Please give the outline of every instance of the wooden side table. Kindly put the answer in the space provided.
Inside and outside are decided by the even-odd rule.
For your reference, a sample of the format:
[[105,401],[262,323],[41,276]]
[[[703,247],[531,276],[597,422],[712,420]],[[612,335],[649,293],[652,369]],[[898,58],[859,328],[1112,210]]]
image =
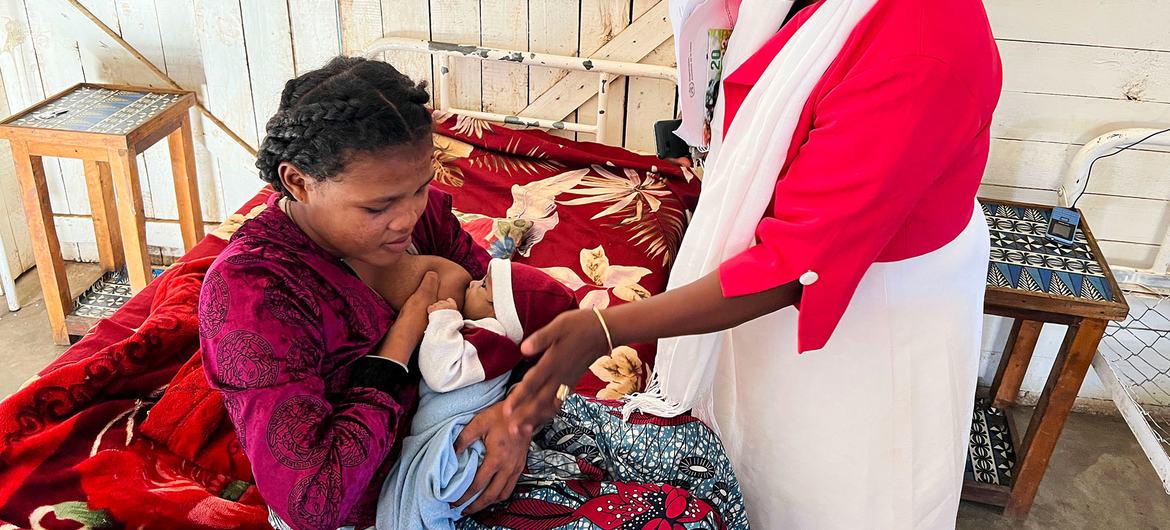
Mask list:
[[[963,499],[1003,506],[1005,515],[1021,518],[1027,516],[1066,420],[1109,321],[1125,320],[1129,307],[1083,217],[1075,245],[1067,248],[1045,239],[1051,206],[985,200],[981,203],[990,229],[992,245],[984,312],[1015,319],[988,398],[977,405],[971,441],[972,456]],[[1011,422],[1011,412],[1044,323],[1064,324],[1069,327],[1022,441]]]
[[191,249],[204,234],[195,169],[189,110],[195,102],[194,94],[186,91],[91,84],[78,84],[1,122],[0,137],[10,140],[22,194],[22,199],[34,244],[34,253],[55,343],[69,344],[64,317],[73,306],[61,255],[41,157],[48,156],[82,159],[101,264],[108,271],[125,266],[135,293],[145,287],[151,278],[145,235],[145,219],[136,156],[165,137],[169,144],[181,230],[185,249]]

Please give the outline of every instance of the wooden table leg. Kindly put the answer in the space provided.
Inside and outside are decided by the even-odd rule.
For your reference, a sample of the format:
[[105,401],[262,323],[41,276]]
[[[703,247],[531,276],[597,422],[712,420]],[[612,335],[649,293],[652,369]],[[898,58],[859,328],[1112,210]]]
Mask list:
[[1021,386],[1044,324],[1043,322],[1026,320],[1017,318],[1013,323],[1003,355],[1001,359],[990,389],[994,407],[1005,408],[1015,404]]
[[1106,320],[1086,319],[1077,324],[1071,324],[1030,422],[1020,450],[1011,495],[1003,513],[1008,516],[1022,518],[1028,514],[1058,439],[1104,333],[1106,325]]
[[204,231],[198,187],[198,180],[195,167],[193,143],[189,114],[181,119],[180,127],[168,136],[168,142],[175,186],[178,212],[185,250],[190,251],[204,235]]
[[26,143],[21,141],[11,141],[13,157],[22,193],[22,200],[32,238],[36,263],[54,343],[61,345],[69,345],[69,339],[65,324],[65,312],[72,309],[71,295],[57,234],[41,157],[30,155]]
[[109,163],[101,161],[85,160],[84,170],[101,266],[108,271],[118,270],[125,265],[121,233],[119,229],[114,190]]
[[145,236],[145,216],[135,151],[123,149],[111,149],[109,155],[110,162],[117,194],[117,210],[124,246],[127,270],[133,292],[140,292],[149,282],[151,278],[150,265]]

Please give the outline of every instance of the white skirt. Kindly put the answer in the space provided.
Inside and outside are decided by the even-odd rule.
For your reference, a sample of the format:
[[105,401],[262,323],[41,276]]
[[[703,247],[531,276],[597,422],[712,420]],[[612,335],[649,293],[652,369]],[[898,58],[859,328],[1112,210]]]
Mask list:
[[730,333],[716,373],[713,394],[715,419],[738,476],[754,529],[954,528],[960,496],[978,368],[989,237],[983,212],[977,204],[968,227],[954,240],[935,252],[899,262],[874,264],[864,276],[833,337],[824,349],[798,356],[796,349],[797,310],[789,308],[745,324]]

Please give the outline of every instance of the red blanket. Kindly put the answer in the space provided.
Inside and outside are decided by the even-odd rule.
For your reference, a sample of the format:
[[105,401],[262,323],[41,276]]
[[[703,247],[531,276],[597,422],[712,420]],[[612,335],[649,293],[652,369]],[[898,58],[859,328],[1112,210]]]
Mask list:
[[[634,301],[666,289],[668,268],[681,242],[688,217],[697,202],[700,182],[694,175],[655,158],[606,145],[566,141],[539,131],[515,131],[475,119],[436,114],[436,184],[453,195],[455,208],[465,214],[463,226],[498,258],[514,253],[513,259],[545,269],[575,291],[582,307],[611,305]],[[597,363],[576,388],[582,394],[613,400],[642,387],[654,357],[654,345],[636,345],[632,348],[620,347]]]
[[[252,476],[225,415],[220,396],[208,388],[200,362],[195,308],[204,272],[227,242],[210,235],[175,265],[41,372],[40,376],[0,405],[0,523],[22,528],[267,528],[267,511],[251,483]],[[611,147],[570,142],[535,131],[517,131],[462,118],[437,116],[435,163],[439,186],[452,193],[467,227],[488,248],[544,268],[575,289],[584,305],[623,303],[664,289],[667,267],[681,239],[686,211],[697,197],[698,182],[678,173],[660,172],[656,160]],[[604,360],[579,387],[591,396],[601,389],[628,391],[641,380],[654,348],[639,346],[636,354],[619,352]],[[230,221],[238,223],[271,192],[266,190],[244,205]]]
[[221,528],[264,525],[266,510],[242,480],[250,479],[250,472],[235,443],[235,436],[223,419],[222,402],[207,389],[199,364],[196,305],[203,276],[213,257],[201,257],[179,263],[156,281],[148,317],[131,333],[74,362],[58,366],[0,404],[0,428],[4,442],[0,487],[4,518],[13,524],[54,528],[100,526],[108,518],[133,528],[144,524],[151,528],[214,527],[218,517],[232,516]]

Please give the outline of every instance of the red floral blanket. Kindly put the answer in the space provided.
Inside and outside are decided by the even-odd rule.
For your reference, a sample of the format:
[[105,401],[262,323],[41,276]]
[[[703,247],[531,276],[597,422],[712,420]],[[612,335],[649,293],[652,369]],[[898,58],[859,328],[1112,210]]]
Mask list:
[[[251,469],[241,453],[218,395],[208,389],[200,364],[195,307],[204,272],[226,243],[225,238],[263,203],[270,190],[259,193],[217,230],[115,314],[102,322],[23,388],[0,404],[0,528],[268,528],[266,509],[251,483]],[[665,288],[666,272],[683,234],[687,210],[697,198],[699,181],[676,170],[668,171],[657,160],[611,147],[566,141],[537,131],[517,131],[471,119],[436,115],[436,185],[451,193],[466,227],[490,252],[542,267],[575,290],[583,305],[607,305],[640,299]],[[585,394],[613,398],[641,387],[653,356],[653,347],[619,348],[598,363],[578,388]]]

